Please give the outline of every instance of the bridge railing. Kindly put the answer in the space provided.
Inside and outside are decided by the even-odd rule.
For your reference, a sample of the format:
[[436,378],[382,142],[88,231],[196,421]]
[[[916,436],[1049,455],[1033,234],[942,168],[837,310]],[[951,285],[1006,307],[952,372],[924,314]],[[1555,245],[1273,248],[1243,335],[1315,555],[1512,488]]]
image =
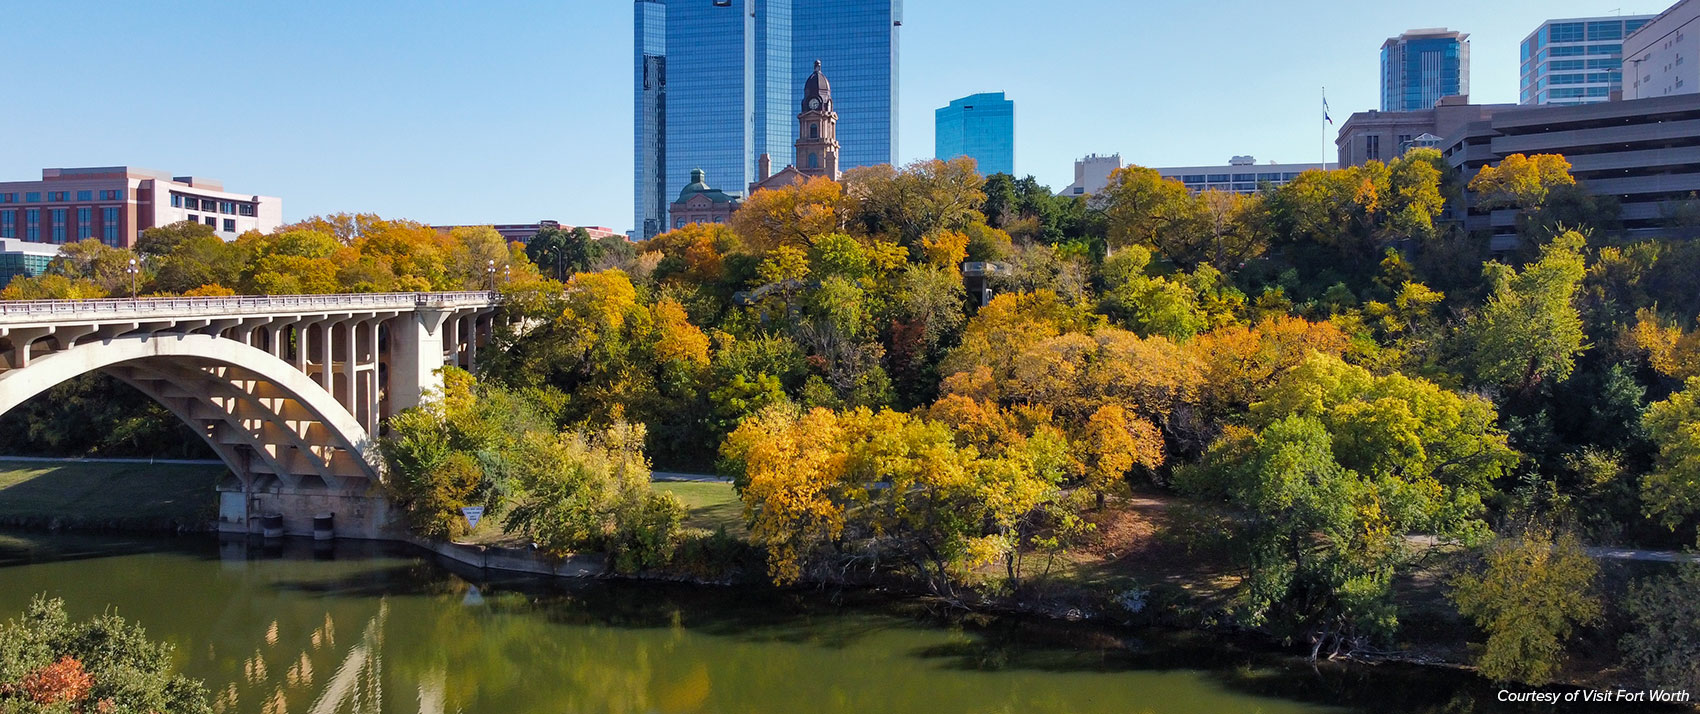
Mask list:
[[302,295],[169,297],[127,299],[115,298],[80,300],[0,300],[0,316],[115,316],[177,314],[261,314],[299,309],[412,309],[422,307],[449,307],[490,304],[498,300],[497,294],[489,291],[454,291],[446,292],[366,293]]

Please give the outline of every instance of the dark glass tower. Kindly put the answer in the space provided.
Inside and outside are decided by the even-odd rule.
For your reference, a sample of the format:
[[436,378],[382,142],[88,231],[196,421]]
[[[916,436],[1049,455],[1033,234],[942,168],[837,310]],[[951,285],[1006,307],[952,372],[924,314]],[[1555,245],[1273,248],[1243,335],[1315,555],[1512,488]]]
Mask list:
[[819,58],[837,90],[843,168],[891,162],[896,154],[897,31],[901,23],[901,0],[635,0],[634,224],[636,237],[647,238],[666,229],[667,206],[688,181],[691,169],[702,169],[728,190],[736,193],[757,179],[757,157],[766,152],[775,168],[794,163],[797,107],[804,83]]

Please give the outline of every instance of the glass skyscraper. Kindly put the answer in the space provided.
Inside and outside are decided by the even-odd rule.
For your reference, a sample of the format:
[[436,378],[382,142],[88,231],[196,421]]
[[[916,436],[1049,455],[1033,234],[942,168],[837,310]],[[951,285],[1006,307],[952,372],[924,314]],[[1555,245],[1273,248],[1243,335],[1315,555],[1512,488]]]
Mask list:
[[1577,104],[1609,101],[1610,93],[1622,89],[1623,38],[1653,19],[1653,15],[1549,20],[1523,40],[1520,47],[1521,75],[1519,100],[1521,104]]
[[757,178],[757,157],[766,152],[775,170],[792,163],[802,86],[819,58],[834,87],[842,168],[891,162],[897,151],[896,98],[901,0],[635,0],[634,141],[634,236],[646,239],[666,229],[668,207],[695,169],[704,169],[708,184],[732,193],[743,193]]
[[935,157],[946,160],[965,155],[975,159],[980,173],[984,175],[999,173],[1014,175],[1014,103],[1006,99],[1004,92],[976,94],[952,101],[949,105],[935,110]]
[[1418,111],[1430,109],[1442,96],[1469,95],[1469,49],[1468,34],[1440,29],[1410,30],[1399,36],[1386,40],[1381,49],[1381,111]]

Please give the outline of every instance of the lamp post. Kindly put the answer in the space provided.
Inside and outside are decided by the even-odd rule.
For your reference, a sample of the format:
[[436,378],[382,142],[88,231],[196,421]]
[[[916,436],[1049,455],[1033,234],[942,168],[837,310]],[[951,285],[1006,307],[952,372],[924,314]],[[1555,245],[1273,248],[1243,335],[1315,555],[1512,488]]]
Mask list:
[[138,259],[131,257],[127,271],[131,277],[131,300],[137,299],[139,273],[140,271]]
[[494,259],[487,260],[487,271],[489,282],[489,288],[493,293],[496,289]]

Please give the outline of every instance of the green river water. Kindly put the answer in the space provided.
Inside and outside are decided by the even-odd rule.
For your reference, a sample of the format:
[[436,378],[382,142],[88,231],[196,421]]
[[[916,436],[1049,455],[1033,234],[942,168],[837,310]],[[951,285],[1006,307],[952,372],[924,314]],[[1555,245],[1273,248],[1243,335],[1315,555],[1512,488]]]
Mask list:
[[301,541],[275,546],[195,538],[65,536],[0,531],[0,619],[15,617],[35,592],[63,597],[76,618],[111,608],[176,646],[181,670],[208,683],[220,712],[254,714],[420,712],[504,713],[967,713],[1484,712],[1519,711],[1494,702],[1496,690],[1459,673],[1398,666],[1312,666],[1285,656],[1253,652],[1198,634],[1130,631],[1018,619],[964,618],[868,597],[611,581],[553,582],[460,575],[410,550],[365,543],[323,551]]

